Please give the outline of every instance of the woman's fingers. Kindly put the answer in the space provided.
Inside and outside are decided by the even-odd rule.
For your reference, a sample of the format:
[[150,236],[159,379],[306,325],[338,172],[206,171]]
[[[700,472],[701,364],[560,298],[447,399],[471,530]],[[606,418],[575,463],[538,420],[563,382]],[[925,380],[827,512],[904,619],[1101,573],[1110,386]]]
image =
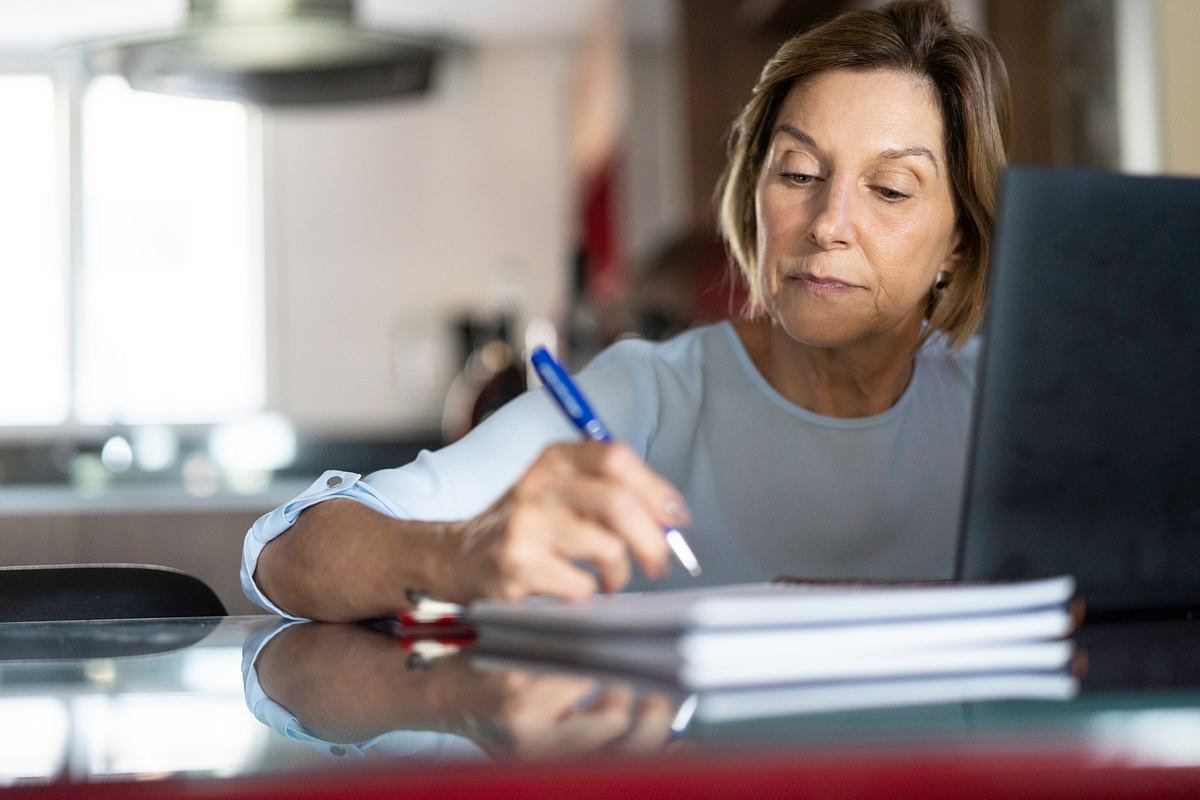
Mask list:
[[[641,498],[627,487],[597,478],[581,477],[560,487],[560,500],[577,516],[569,540],[579,537],[578,546],[565,540],[561,546],[570,548],[569,557],[590,561],[606,576],[621,576],[615,588],[626,585],[629,577],[628,553],[632,552],[644,572],[651,578],[660,578],[665,572],[669,553],[661,524],[645,505]],[[605,586],[611,590],[613,582],[605,580]]]
[[691,522],[690,513],[681,495],[669,482],[653,470],[625,443],[580,442],[571,444],[550,446],[545,452],[560,470],[568,473],[573,466],[575,471],[593,475],[623,486],[637,495],[649,511],[662,525],[685,526]]
[[600,589],[609,593],[621,590],[629,581],[631,574],[627,545],[620,537],[596,522],[580,516],[568,508],[557,510],[562,519],[553,538],[551,549],[561,558],[576,565],[586,564],[594,575]]
[[[544,527],[518,535],[509,536],[507,547],[500,552],[498,566],[500,573],[499,596],[510,599],[517,599],[530,595],[549,595],[571,600],[584,600],[594,595],[600,588],[597,578],[573,564],[562,552],[563,541],[573,538],[562,525],[543,523]],[[550,516],[565,516],[561,511]]]
[[672,484],[653,470],[628,446],[620,443],[609,445],[601,466],[603,473],[621,482],[638,495],[663,526],[685,526],[691,523],[690,512],[682,496]]
[[647,466],[627,444],[585,442],[550,446],[522,481],[526,495],[551,499],[569,506],[581,516],[596,522],[613,532],[625,542],[648,576],[661,578],[666,569],[668,550],[663,533],[663,527],[684,525],[690,521],[690,515],[682,498],[672,485]]
[[454,576],[447,577],[446,584],[459,586],[456,599],[467,600],[477,597],[518,598],[533,594],[547,594],[570,599],[585,599],[601,588],[609,593],[623,588],[630,580],[630,553],[649,577],[658,578],[665,574],[669,552],[663,527],[685,524],[689,516],[678,492],[625,445],[589,442],[549,446],[510,490],[486,511],[449,529],[451,546],[461,554]]
[[[526,575],[527,587],[532,594],[550,594],[571,599],[585,599],[597,591],[614,592],[625,586],[631,577],[627,543],[610,529],[579,513],[577,507],[562,501],[539,511],[537,528],[543,541],[535,541],[539,534],[530,529],[525,536],[515,536],[510,540],[513,548],[523,548],[530,556],[524,559],[509,559],[510,573]],[[528,515],[514,516],[514,524],[533,526]],[[579,567],[579,562],[591,566],[592,573]],[[514,563],[522,560],[528,563]]]

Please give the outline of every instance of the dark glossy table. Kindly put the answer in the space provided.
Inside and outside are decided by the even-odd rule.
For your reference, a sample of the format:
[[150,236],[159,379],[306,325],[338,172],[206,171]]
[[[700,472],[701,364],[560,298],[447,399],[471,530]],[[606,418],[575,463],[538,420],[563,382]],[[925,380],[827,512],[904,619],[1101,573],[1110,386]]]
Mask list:
[[621,797],[1143,797],[1200,796],[1200,622],[1147,622],[1085,626],[1076,638],[1088,664],[1080,682],[1066,674],[996,683],[929,681],[879,687],[799,687],[773,694],[692,695],[668,686],[535,662],[500,661],[456,648],[457,642],[399,640],[373,627],[282,623],[269,616],[214,619],[0,625],[0,796],[57,797]]

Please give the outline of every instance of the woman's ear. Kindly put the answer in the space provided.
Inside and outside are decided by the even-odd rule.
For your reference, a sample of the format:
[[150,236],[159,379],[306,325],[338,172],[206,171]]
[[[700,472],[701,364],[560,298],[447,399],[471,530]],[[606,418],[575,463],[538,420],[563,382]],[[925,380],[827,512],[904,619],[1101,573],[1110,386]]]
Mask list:
[[953,275],[959,265],[965,254],[965,248],[961,228],[956,227],[952,236],[947,253],[940,266],[939,269]]

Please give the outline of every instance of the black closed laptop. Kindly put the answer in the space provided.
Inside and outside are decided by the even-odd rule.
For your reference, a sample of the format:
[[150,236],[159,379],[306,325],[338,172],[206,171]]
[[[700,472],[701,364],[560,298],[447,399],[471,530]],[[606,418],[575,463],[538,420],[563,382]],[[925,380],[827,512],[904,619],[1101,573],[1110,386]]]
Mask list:
[[1200,179],[1133,176],[1015,166],[1006,173],[991,258],[990,294],[959,556],[959,576],[966,579],[1074,575],[1091,612],[1171,612],[1200,610]]

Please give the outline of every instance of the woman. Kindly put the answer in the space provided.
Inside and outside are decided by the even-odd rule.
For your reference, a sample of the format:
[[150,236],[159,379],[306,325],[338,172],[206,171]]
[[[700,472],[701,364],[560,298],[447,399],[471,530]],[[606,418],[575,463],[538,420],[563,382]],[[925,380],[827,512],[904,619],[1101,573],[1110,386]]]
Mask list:
[[540,389],[516,399],[462,441],[403,467],[367,476],[329,472],[298,498],[259,520],[245,538],[243,585],[252,600],[289,615],[339,621],[395,613],[418,591],[452,601],[544,594],[581,598],[658,579],[657,586],[694,585],[679,568],[669,575],[663,525],[685,526],[708,583],[766,579],[784,573],[813,577],[946,578],[952,570],[976,352],[970,340],[982,313],[988,243],[1008,135],[1009,104],[1006,73],[997,52],[980,37],[954,23],[940,0],[902,0],[877,10],[851,11],[786,43],[769,63],[734,127],[721,193],[720,227],[749,291],[746,319],[695,329],[665,343],[623,342],[604,351],[579,378],[623,446],[581,442]]

